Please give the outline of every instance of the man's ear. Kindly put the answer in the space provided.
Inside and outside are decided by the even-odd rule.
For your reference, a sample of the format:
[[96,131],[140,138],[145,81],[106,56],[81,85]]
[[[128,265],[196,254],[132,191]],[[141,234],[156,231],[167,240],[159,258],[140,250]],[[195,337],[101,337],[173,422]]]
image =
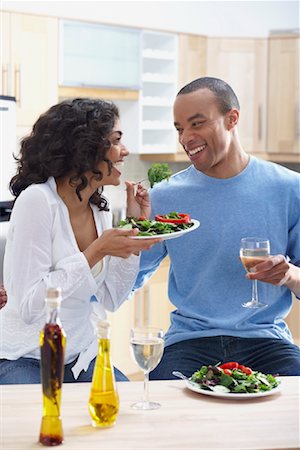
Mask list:
[[232,108],[226,115],[226,126],[228,130],[230,130],[236,126],[238,122],[239,118],[239,110],[235,108]]

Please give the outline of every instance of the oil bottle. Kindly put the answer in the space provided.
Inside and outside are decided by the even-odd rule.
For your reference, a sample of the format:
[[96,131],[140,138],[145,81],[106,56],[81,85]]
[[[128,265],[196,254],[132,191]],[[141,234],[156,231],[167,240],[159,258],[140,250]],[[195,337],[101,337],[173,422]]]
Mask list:
[[61,290],[58,288],[49,288],[47,291],[46,300],[47,316],[46,323],[40,334],[40,351],[41,359],[40,363],[41,371],[41,377],[43,396],[43,414],[40,431],[39,442],[46,446],[53,446],[60,445],[63,441],[63,434],[62,423],[60,415],[61,395],[62,385],[64,373],[64,358],[66,342],[66,335],[61,325],[59,318],[59,312],[61,301]]
[[98,352],[94,369],[90,396],[88,406],[92,421],[92,425],[95,427],[108,427],[114,425],[119,409],[119,398],[117,390],[113,367],[111,360],[110,349],[110,322],[103,320],[98,322],[97,326],[98,346]]

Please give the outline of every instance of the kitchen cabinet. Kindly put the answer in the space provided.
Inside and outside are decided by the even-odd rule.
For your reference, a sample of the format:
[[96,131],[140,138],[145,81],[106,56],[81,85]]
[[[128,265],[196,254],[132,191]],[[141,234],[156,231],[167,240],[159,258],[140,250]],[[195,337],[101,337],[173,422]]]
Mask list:
[[129,28],[114,26],[109,26],[96,23],[69,21],[67,20],[60,20],[60,55],[59,82],[60,86],[95,87],[118,88],[136,90],[140,89],[140,30]]
[[189,34],[180,33],[178,36],[178,90],[190,82],[196,79],[206,75],[207,37]]
[[[257,153],[263,157],[266,157],[266,125],[267,103],[267,39],[218,38],[188,35],[180,34],[179,39],[179,83],[183,85],[201,76],[208,76],[220,78],[229,83],[237,94],[241,108],[239,124],[239,133],[242,145],[245,150],[252,153]],[[180,162],[188,161],[187,157],[178,144],[176,155],[160,155],[161,161]],[[143,155],[142,159],[155,161],[154,155]]]
[[268,127],[267,146],[268,152],[275,153],[280,153],[284,155],[292,154],[296,154],[300,156],[300,74],[299,69],[300,47],[300,35],[296,36],[271,36],[269,40],[268,79]]
[[209,76],[220,78],[227,82],[234,90],[239,100],[241,109],[238,128],[242,146],[248,152],[255,153],[264,152],[266,147],[266,125],[267,103],[267,39],[207,38],[207,47],[206,74]]
[[[178,36],[178,87],[177,92],[183,87],[190,82],[205,75],[206,73],[206,57],[207,37],[189,34],[180,33]],[[187,158],[181,145],[177,142],[177,153],[182,154],[184,158]]]
[[142,95],[140,100],[141,134],[141,143],[140,152],[155,154],[176,152],[176,135],[173,123],[173,116],[172,111],[174,98],[176,94],[177,86],[177,35],[170,33],[164,33],[148,31],[142,31]]
[[[174,57],[174,61],[177,65],[177,77],[175,74],[176,69],[173,65],[174,81],[174,85],[168,94],[169,100],[169,109],[167,118],[170,129],[174,131],[173,104],[178,91],[186,84],[195,79],[205,75],[206,71],[206,47],[207,37],[182,33],[177,34],[177,57]],[[145,149],[145,155],[141,154],[141,159],[153,161],[157,161],[158,153],[160,159],[171,162],[182,161],[189,161],[182,147],[178,142],[177,133],[172,131],[172,140],[168,146],[157,145],[157,149],[153,152],[153,145],[149,145]],[[143,90],[147,88],[143,83]],[[157,110],[153,112],[156,114]]]
[[12,13],[0,11],[2,28],[1,34],[2,44],[2,65],[0,86],[2,90],[2,94],[16,97],[16,107],[17,127],[31,127],[40,114],[57,102],[58,77],[57,72],[58,66],[57,59],[57,19],[23,14]]

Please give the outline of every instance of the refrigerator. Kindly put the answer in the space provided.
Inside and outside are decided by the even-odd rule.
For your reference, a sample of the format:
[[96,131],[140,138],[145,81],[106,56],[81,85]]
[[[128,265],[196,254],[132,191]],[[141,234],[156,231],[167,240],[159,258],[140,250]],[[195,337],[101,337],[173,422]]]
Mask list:
[[13,155],[17,153],[16,142],[17,142],[16,133],[16,99],[13,97],[0,95],[0,220],[3,219],[3,215],[10,204],[13,198],[12,194],[10,192],[8,187],[10,180],[15,173],[16,169],[16,163]]
[[9,225],[9,220],[13,203],[13,197],[8,188],[9,182],[16,170],[16,163],[13,155],[17,153],[16,120],[16,98],[7,96],[0,95],[0,285],[3,280],[3,260],[7,233]]

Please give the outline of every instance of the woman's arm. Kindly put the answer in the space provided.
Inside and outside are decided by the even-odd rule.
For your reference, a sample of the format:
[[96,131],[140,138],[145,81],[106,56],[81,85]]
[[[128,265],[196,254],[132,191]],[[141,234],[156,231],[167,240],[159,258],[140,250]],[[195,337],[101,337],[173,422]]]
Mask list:
[[0,288],[0,309],[1,309],[6,305],[7,301],[7,297],[6,290],[5,290],[3,285],[1,283]]

